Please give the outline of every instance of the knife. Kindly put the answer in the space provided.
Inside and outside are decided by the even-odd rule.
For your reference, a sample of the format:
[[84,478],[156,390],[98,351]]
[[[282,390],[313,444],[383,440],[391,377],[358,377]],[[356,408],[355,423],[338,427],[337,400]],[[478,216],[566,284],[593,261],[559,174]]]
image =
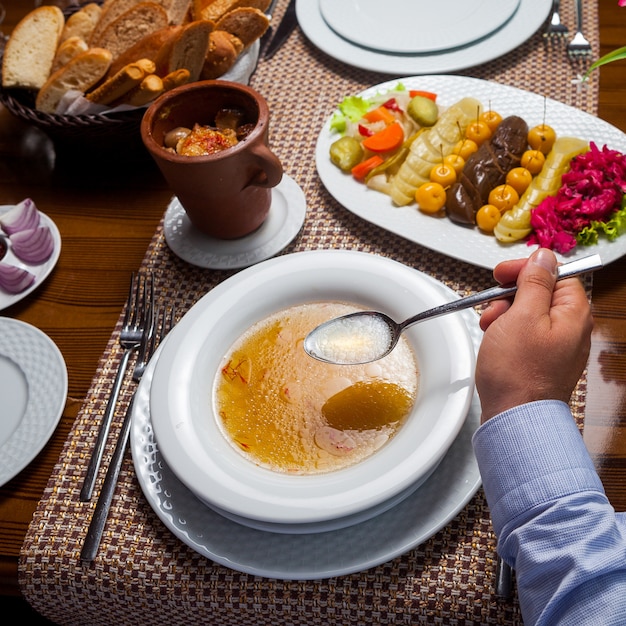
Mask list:
[[296,0],[290,0],[289,4],[282,19],[277,28],[273,37],[267,46],[264,53],[264,60],[270,59],[274,55],[287,39],[297,24],[296,9]]

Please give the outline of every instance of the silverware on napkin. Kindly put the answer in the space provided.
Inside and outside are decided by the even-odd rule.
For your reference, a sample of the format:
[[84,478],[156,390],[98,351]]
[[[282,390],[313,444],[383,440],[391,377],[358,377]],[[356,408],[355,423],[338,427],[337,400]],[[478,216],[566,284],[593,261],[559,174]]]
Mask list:
[[288,38],[291,33],[295,28],[297,24],[296,9],[296,0],[290,0],[289,4],[281,21],[276,29],[273,37],[270,41],[265,49],[263,56],[266,60],[271,58],[278,50]]

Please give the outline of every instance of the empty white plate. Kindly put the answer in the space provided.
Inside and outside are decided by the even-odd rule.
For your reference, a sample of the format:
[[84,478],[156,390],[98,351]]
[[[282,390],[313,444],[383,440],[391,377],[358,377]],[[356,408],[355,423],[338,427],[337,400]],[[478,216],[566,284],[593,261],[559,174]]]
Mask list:
[[12,479],[36,457],[52,435],[62,415],[67,395],[68,378],[65,362],[56,344],[44,333],[30,324],[9,318],[0,317],[0,395],[3,405],[0,423],[0,486]]
[[336,33],[354,43],[372,49],[395,53],[428,53],[460,47],[483,38],[500,28],[510,19],[517,10],[520,0],[447,0],[443,2],[426,2],[422,0],[385,0],[384,4],[378,0],[320,0],[320,11],[325,21]]

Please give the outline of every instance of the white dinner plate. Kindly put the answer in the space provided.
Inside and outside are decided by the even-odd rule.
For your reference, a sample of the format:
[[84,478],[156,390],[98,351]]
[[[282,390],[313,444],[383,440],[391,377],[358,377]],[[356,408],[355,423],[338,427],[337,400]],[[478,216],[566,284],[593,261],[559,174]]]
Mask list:
[[[462,426],[473,395],[475,354],[465,323],[456,316],[445,316],[412,327],[404,335],[419,367],[419,387],[416,400],[398,432],[374,453],[356,464],[332,471],[298,475],[261,468],[238,450],[223,433],[215,402],[215,386],[228,361],[230,348],[253,324],[276,312],[307,302],[354,302],[367,309],[384,310],[395,319],[405,319],[415,311],[442,304],[441,294],[422,273],[386,257],[347,250],[317,250],[281,256],[234,274],[207,293],[184,315],[170,335],[156,369],[151,393],[152,421],[163,457],[182,482],[204,501],[243,518],[278,524],[305,524],[333,521],[337,524],[354,521],[352,516],[388,501],[429,475],[451,445]],[[323,387],[325,380],[351,378],[349,367],[322,368],[314,373],[303,366],[296,377],[315,375]]]
[[0,487],[24,469],[38,454],[52,435],[61,417],[67,396],[67,369],[62,355],[54,342],[40,330],[22,321],[0,317],[0,396],[2,403],[0,426]]
[[267,219],[259,228],[249,235],[233,240],[216,239],[200,232],[192,225],[184,209],[176,197],[172,199],[166,211],[164,221],[164,233],[167,244],[176,255],[191,264],[208,269],[240,269],[270,258],[285,248],[296,236],[304,223],[306,212],[306,201],[303,191],[295,181],[284,174],[281,183],[272,190],[271,206]]
[[[433,53],[415,54],[397,54],[370,49],[355,44],[345,39],[331,29],[322,16],[320,9],[320,0],[296,0],[296,13],[299,25],[306,36],[314,45],[333,58],[353,66],[367,70],[399,75],[408,74],[434,74],[456,71],[484,63],[504,55],[523,43],[533,35],[543,24],[552,6],[552,0],[523,0],[510,20],[489,36],[468,45]],[[381,4],[381,11],[386,10],[385,5]]]
[[[484,234],[476,228],[460,226],[441,216],[435,217],[421,213],[414,204],[398,208],[387,195],[367,188],[331,163],[329,156],[330,145],[339,135],[330,131],[330,118],[323,127],[318,138],[316,153],[317,170],[324,185],[335,199],[353,213],[370,222],[423,246],[474,265],[491,269],[502,260],[529,256],[536,246],[529,247],[524,241],[503,245],[493,236]],[[393,88],[399,81],[408,88],[432,91],[438,94],[438,102],[444,106],[450,105],[466,96],[472,96],[504,116],[516,114],[523,117],[530,128],[544,121],[555,129],[557,136],[575,136],[595,143],[600,147],[606,144],[613,149],[626,153],[626,135],[615,127],[591,115],[554,100],[509,86],[473,78],[445,76],[408,77],[381,83],[361,93],[364,97]],[[563,262],[598,252],[605,265],[626,254],[626,235],[611,241],[601,238],[596,246],[578,246],[565,255],[557,255]]]
[[[52,233],[54,244],[54,248],[52,253],[48,260],[41,264],[35,265],[26,263],[17,258],[10,249],[10,245],[6,256],[0,259],[0,263],[7,263],[25,269],[35,275],[35,280],[32,285],[23,291],[17,294],[9,294],[0,287],[0,311],[18,302],[24,298],[37,288],[48,276],[58,261],[61,249],[61,239],[59,231],[55,223],[45,214],[39,211],[42,223],[48,227]],[[0,207],[0,216],[15,207],[13,205],[4,205]]]
[[[476,394],[462,429],[447,454],[427,482],[400,504],[376,517],[345,529],[312,534],[287,535],[254,529],[229,520],[203,504],[176,476],[163,459],[152,428],[149,403],[150,391],[157,353],[139,384],[133,411],[130,444],[138,480],[148,502],[165,526],[178,538],[198,553],[222,565],[244,573],[286,580],[310,580],[351,574],[377,566],[405,553],[426,541],[452,520],[467,504],[479,488],[481,480],[470,439],[480,422],[480,407]],[[476,313],[471,310],[458,313],[463,317],[477,352],[482,337]],[[454,292],[431,278],[446,300],[459,298]]]
[[503,26],[517,10],[521,0],[447,0],[443,2],[408,2],[404,0],[386,0],[382,11],[380,0],[319,0],[320,11],[327,24],[337,33],[346,39],[358,45],[379,51],[397,53],[422,53],[435,52],[459,47],[484,38]]

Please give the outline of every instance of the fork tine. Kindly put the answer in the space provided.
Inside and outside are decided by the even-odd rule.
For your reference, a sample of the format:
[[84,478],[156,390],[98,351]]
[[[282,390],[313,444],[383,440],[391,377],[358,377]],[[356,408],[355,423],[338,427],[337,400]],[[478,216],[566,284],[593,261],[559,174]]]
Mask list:
[[127,326],[130,322],[131,317],[133,313],[135,296],[138,288],[139,276],[132,272],[131,277],[128,294],[125,307],[125,311],[123,320],[122,325]]

